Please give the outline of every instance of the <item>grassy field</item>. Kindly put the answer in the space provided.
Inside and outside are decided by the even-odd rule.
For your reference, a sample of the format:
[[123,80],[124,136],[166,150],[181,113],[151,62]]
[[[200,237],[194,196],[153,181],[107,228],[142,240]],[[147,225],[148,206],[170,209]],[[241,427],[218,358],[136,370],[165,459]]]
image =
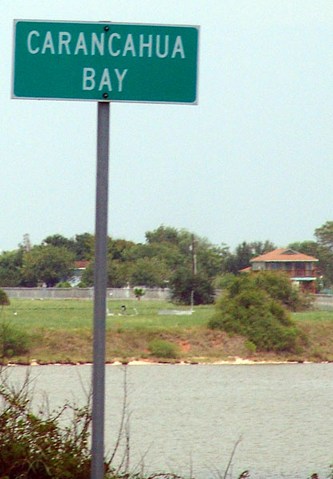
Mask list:
[[[257,360],[333,361],[333,312],[315,311],[293,314],[294,318],[301,330],[305,332],[309,338],[308,345],[301,351],[296,354],[284,355],[253,353],[247,349],[245,341],[239,337],[230,337],[223,332],[209,330],[205,325],[214,312],[214,306],[196,306],[192,315],[179,315],[179,311],[189,312],[189,308],[180,307],[164,301],[123,301],[109,300],[108,305],[108,313],[106,319],[106,358],[108,362],[136,360],[140,359],[153,360],[162,359],[152,355],[150,346],[151,342],[158,339],[173,344],[178,357],[172,359],[194,362],[230,360],[235,357],[249,358]],[[40,363],[67,362],[74,363],[92,361],[92,329],[93,303],[88,300],[12,300],[10,306],[3,308],[0,318],[1,323],[7,327],[18,330],[29,337],[29,352],[12,358],[16,362],[30,363],[33,359]]]

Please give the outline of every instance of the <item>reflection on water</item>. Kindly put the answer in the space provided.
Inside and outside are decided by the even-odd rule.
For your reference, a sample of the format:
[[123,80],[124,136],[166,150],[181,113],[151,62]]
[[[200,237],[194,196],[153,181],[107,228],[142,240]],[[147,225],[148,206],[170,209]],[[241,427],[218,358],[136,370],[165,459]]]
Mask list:
[[[305,479],[317,471],[320,477],[325,478],[333,458],[332,436],[333,428],[333,364],[290,364],[286,365],[159,365],[127,366],[128,408],[129,413],[131,466],[139,470],[143,467],[146,472],[166,471],[178,473],[188,477],[192,474],[197,479],[217,478],[219,470],[222,478],[235,443],[241,438],[233,459],[232,478],[237,477],[242,470],[249,469],[253,479]],[[32,374],[35,379],[35,393],[47,392],[52,406],[61,405],[67,399],[85,404],[87,391],[90,387],[91,366],[37,366],[32,368]],[[124,367],[108,365],[106,369],[106,443],[108,451],[113,449],[119,429],[124,389]],[[26,368],[14,366],[11,370],[11,382],[19,381],[24,377]]]

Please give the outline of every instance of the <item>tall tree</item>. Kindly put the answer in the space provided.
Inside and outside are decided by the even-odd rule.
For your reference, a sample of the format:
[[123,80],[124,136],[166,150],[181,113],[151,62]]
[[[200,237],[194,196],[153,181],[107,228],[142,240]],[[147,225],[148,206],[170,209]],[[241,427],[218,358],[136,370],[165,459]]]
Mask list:
[[325,224],[315,230],[315,236],[319,245],[324,247],[333,253],[333,221],[327,221]]
[[87,232],[85,233],[75,235],[74,242],[74,251],[76,260],[91,260],[94,255],[94,246],[95,242],[93,234]]
[[0,256],[0,285],[3,287],[15,287],[20,286],[21,282],[22,270],[22,265],[24,252],[22,248],[12,251],[2,253]]
[[59,247],[51,245],[44,246],[34,246],[31,251],[25,254],[23,258],[23,265],[22,272],[25,285],[30,286],[36,286],[40,283],[45,283],[47,287],[53,287],[60,281],[68,279],[70,276],[74,266],[74,255],[64,247]]
[[323,225],[316,229],[314,233],[317,240],[318,246],[318,251],[317,256],[320,260],[319,265],[321,270],[323,274],[323,280],[324,286],[331,286],[333,283],[333,221],[328,221]]
[[317,242],[309,240],[305,240],[307,241],[298,242],[294,242],[289,244],[288,247],[300,253],[315,257],[319,259],[320,251],[321,248]]
[[74,241],[63,236],[64,235],[58,234],[54,234],[46,237],[42,242],[42,244],[47,245],[51,245],[57,247],[63,247],[69,250],[73,251],[74,245]]
[[174,301],[183,304],[191,305],[192,295],[194,304],[198,305],[201,304],[210,304],[214,302],[215,296],[215,292],[210,279],[201,272],[198,273],[194,276],[187,268],[179,268],[175,273],[171,279],[170,284],[171,296]]
[[131,277],[131,284],[136,286],[159,287],[165,287],[170,277],[170,271],[167,267],[164,261],[157,258],[149,258],[141,258],[134,262]]
[[47,237],[43,240],[42,245],[49,245],[57,247],[62,247],[73,253],[75,256],[75,260],[92,260],[94,253],[94,235],[87,233],[78,234],[73,238],[69,239],[60,234],[54,234]]
[[330,231],[333,225],[333,222],[327,222],[325,225],[315,230],[315,235],[318,239],[318,242],[309,240],[310,241],[295,242],[290,244],[289,247],[297,251],[314,257],[319,260],[318,267],[321,278],[320,284],[318,285],[319,289],[324,286],[327,287],[331,286],[333,283],[333,235],[330,240]]
[[238,274],[240,270],[250,266],[250,260],[255,257],[270,251],[274,250],[276,247],[271,241],[267,240],[263,242],[259,241],[251,242],[244,241],[236,247],[235,252],[233,253],[226,254],[224,260],[223,265],[224,263],[223,271],[229,273]]
[[115,239],[109,238],[108,241],[108,254],[113,260],[117,260],[124,261],[125,259],[126,252],[136,244],[132,241],[128,241],[123,239]]
[[178,244],[179,242],[179,234],[177,229],[172,227],[167,227],[163,225],[159,226],[156,230],[148,232],[145,233],[146,240],[148,244],[154,243],[158,242],[159,243],[165,242],[174,244]]

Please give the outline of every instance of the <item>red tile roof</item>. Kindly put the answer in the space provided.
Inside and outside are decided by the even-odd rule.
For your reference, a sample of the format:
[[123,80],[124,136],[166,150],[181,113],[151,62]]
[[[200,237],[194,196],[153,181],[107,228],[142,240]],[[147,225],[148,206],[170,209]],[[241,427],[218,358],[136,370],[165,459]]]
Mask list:
[[286,248],[280,248],[251,259],[250,261],[251,263],[256,262],[298,262],[317,262],[318,260],[317,258]]
[[245,268],[244,268],[238,271],[241,273],[247,272],[245,273],[252,271],[252,267],[250,266]]
[[83,260],[78,260],[80,261],[75,261],[75,268],[78,269],[86,269],[90,262],[91,261]]

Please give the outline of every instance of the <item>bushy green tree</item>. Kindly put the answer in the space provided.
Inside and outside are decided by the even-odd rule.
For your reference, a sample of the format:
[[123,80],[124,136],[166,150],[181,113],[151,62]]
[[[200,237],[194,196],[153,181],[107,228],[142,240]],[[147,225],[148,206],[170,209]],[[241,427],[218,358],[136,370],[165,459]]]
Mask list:
[[233,253],[228,252],[228,254],[225,254],[223,262],[223,272],[237,274],[243,269],[250,266],[250,260],[255,257],[263,254],[273,250],[277,247],[273,243],[268,240],[263,242],[259,241],[249,242],[244,241],[238,245]]
[[154,258],[140,258],[133,264],[133,268],[130,281],[132,285],[138,285],[150,287],[164,287],[169,277],[170,272],[162,259]]
[[218,246],[211,244],[206,238],[202,238],[184,229],[179,230],[169,227],[161,226],[154,231],[146,233],[147,244],[141,246],[145,249],[145,256],[153,255],[163,260],[163,261],[169,269],[169,278],[170,284],[174,283],[178,276],[184,276],[183,270],[187,270],[189,276],[194,273],[194,269],[201,274],[201,279],[206,278],[210,283],[216,275],[221,273],[224,259],[228,252],[228,248],[224,245]]
[[135,246],[135,242],[129,241],[122,239],[115,239],[109,238],[108,241],[108,257],[112,259],[113,260],[121,261],[125,261],[126,259],[126,254],[128,250]]
[[133,267],[132,263],[119,260],[112,260],[109,255],[108,259],[107,272],[107,283],[108,287],[117,288],[128,286],[131,282],[131,276]]
[[23,260],[23,266],[22,270],[23,276],[23,280],[27,286],[36,286],[40,283],[45,283],[47,287],[54,287],[59,281],[63,281],[70,277],[74,266],[74,255],[64,247],[59,247],[51,245],[46,246],[36,246],[32,248],[30,252],[25,253]]
[[159,243],[166,243],[178,245],[179,244],[180,236],[179,232],[176,228],[162,225],[155,230],[146,232],[145,235],[148,244]]
[[94,235],[87,233],[78,234],[73,238],[67,238],[60,234],[54,234],[47,237],[42,241],[42,245],[46,245],[58,247],[66,249],[74,255],[75,260],[79,261],[82,260],[91,260],[94,255]]
[[201,273],[200,272],[194,275],[188,269],[182,268],[177,270],[170,281],[170,288],[172,301],[182,304],[190,305],[192,295],[193,293],[193,301],[195,305],[206,304],[213,304],[215,297],[215,290],[213,287],[211,280]]
[[309,241],[305,240],[307,241],[296,242],[290,243],[287,247],[295,251],[318,258],[318,256],[320,253],[320,247],[318,243],[314,241]]
[[123,260],[133,262],[137,261],[139,259],[148,258],[152,259],[153,258],[163,262],[169,271],[169,276],[178,267],[184,265],[184,255],[180,251],[178,246],[171,243],[161,242],[163,243],[156,243],[140,244],[134,245],[126,250],[123,256]]
[[76,260],[90,260],[93,258],[94,254],[95,237],[91,234],[86,232],[87,233],[79,234],[75,235],[73,248]]
[[[268,288],[264,278],[261,282],[257,278],[261,276],[261,272],[257,274],[248,274],[235,277],[229,284],[225,292],[218,301],[215,313],[207,325],[212,329],[220,329],[230,333],[239,334],[245,337],[255,345],[258,351],[294,351],[297,345],[299,333],[287,310],[280,301],[274,298],[275,290],[270,285]],[[269,290],[272,292],[273,296],[270,295]]]
[[314,235],[317,241],[309,241],[295,242],[289,245],[292,249],[308,255],[316,257],[319,261],[317,265],[321,277],[320,286],[329,287],[333,285],[333,221],[328,221],[320,227],[315,229]]
[[10,302],[9,298],[6,292],[1,289],[0,290],[0,306],[7,306],[11,303]]
[[333,221],[328,221],[323,225],[315,229],[315,236],[317,239],[318,244],[325,247],[332,252],[333,252]]
[[285,272],[271,271],[262,271],[262,272],[251,275],[251,279],[258,288],[264,291],[272,297],[273,299],[278,301],[290,310],[294,311],[306,309],[310,306],[311,302],[310,298],[300,291],[290,280],[289,276]]
[[[131,265],[127,262],[122,262],[118,260],[113,261],[109,255],[107,265],[107,287],[112,288],[120,288],[126,286],[129,282]],[[87,267],[83,272],[81,279],[80,286],[89,287],[94,286],[94,261],[91,261]]]
[[329,286],[333,285],[333,221],[327,221],[325,224],[315,230],[315,235],[318,244],[317,257],[319,260],[319,267],[322,273],[324,286]]
[[[138,285],[149,287],[165,287],[167,279],[169,276],[169,271],[162,259],[152,258],[146,257],[131,261],[113,260],[109,254],[108,258],[107,269],[107,286],[110,288],[118,288],[125,287],[129,285],[133,286]],[[82,276],[82,282],[87,286],[92,286],[94,279],[94,264],[92,261],[91,263],[84,272]]]
[[74,247],[74,240],[70,239],[67,238],[60,234],[54,234],[46,237],[42,242],[43,245],[51,245],[57,247],[62,247],[67,249],[73,251]]
[[20,248],[20,249],[12,251],[2,253],[0,256],[0,286],[5,287],[15,287],[20,286],[22,277],[22,266],[24,250]]

